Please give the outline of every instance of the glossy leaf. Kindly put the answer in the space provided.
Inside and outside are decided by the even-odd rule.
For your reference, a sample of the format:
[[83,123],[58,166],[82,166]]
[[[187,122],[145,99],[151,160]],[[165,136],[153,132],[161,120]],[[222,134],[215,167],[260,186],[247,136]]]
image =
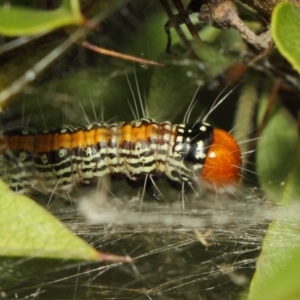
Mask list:
[[117,256],[99,252],[91,247],[83,240],[75,235],[51,214],[35,202],[26,196],[17,194],[11,191],[6,184],[0,181],[0,288],[12,286],[17,284],[23,280],[30,277],[50,272],[58,268],[83,261],[109,261],[118,262],[131,261],[130,257]]
[[[283,206],[277,208],[278,216],[269,226],[263,245],[262,251],[257,262],[256,272],[251,284],[248,300],[277,300],[286,299],[291,300],[300,298],[300,287],[299,283],[300,273],[300,241],[299,237],[300,219],[298,215],[300,198],[300,142],[298,142],[297,149],[286,158],[284,162],[292,161],[294,164],[289,173],[283,191],[278,193],[282,195],[280,201]],[[270,122],[277,120],[279,124],[283,124],[280,115],[284,111],[282,109],[273,116]],[[278,137],[277,142],[277,147],[280,148],[280,144],[288,144],[283,142],[282,138]],[[285,114],[286,121],[290,118]],[[297,135],[294,140],[293,145],[297,140]],[[275,193],[274,186],[271,193]],[[285,131],[289,130],[287,125]],[[269,154],[271,157],[271,150]]]
[[99,253],[85,242],[81,239],[77,237],[53,216],[43,208],[32,200],[25,196],[16,194],[9,189],[2,181],[0,184],[0,256],[22,256],[41,257],[86,260],[95,260],[99,259]]
[[0,8],[0,34],[8,36],[18,36],[45,33],[67,25],[83,25],[83,16],[81,15],[79,2],[76,0],[64,0],[59,8],[54,10],[41,10],[25,7],[18,6],[2,5]]
[[[287,300],[299,299],[300,295],[300,287],[299,283],[300,273],[300,241],[299,237],[300,219],[298,214],[300,197],[299,185],[300,179],[300,162],[298,161],[288,178],[282,197],[282,203],[289,204],[285,210],[279,209],[280,216],[275,220],[270,225],[266,236],[264,240],[262,252],[258,260],[257,265],[256,272],[251,284],[250,292],[248,300],[276,300],[289,299]],[[295,202],[299,203],[297,206]]]
[[280,52],[292,65],[300,73],[300,33],[299,29],[300,21],[300,8],[294,4],[289,2],[282,2],[275,7],[272,14],[272,18],[271,27],[272,37],[277,47]]
[[294,238],[299,236],[299,232],[298,230],[300,223],[299,219],[285,220],[280,219],[273,222],[269,229],[263,245],[263,250],[258,260],[257,265],[256,274],[252,281],[248,300],[280,300],[285,299],[290,300],[295,299],[299,299],[300,295],[300,287],[299,283],[300,271],[300,245],[299,238]]

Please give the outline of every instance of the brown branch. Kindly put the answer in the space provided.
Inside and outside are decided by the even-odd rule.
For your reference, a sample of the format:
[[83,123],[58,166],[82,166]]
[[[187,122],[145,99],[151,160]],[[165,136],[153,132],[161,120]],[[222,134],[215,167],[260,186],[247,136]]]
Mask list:
[[149,65],[159,66],[163,66],[163,64],[153,61],[141,58],[138,57],[125,54],[103,48],[93,45],[86,41],[84,41],[83,43],[82,41],[82,46],[88,49],[97,53],[105,55],[110,56],[121,59],[131,61],[138,63]]

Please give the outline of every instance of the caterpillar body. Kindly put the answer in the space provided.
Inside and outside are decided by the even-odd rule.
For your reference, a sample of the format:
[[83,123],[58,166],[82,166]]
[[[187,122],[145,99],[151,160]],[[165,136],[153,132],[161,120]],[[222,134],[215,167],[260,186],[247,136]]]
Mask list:
[[152,186],[154,181],[162,176],[167,177],[170,181],[181,185],[185,183],[191,186],[195,182],[204,181],[216,186],[221,186],[235,183],[240,179],[241,153],[238,144],[230,134],[220,129],[215,129],[210,125],[204,122],[189,124],[183,123],[174,125],[169,122],[158,122],[149,118],[145,118],[129,123],[109,124],[102,122],[79,127],[65,126],[59,129],[40,131],[25,130],[19,129],[4,131],[0,137],[0,175],[9,185],[13,190],[24,193],[30,193],[37,190],[43,193],[69,193],[79,184],[110,174],[115,177],[123,177],[136,186],[145,187],[148,193],[157,198]]

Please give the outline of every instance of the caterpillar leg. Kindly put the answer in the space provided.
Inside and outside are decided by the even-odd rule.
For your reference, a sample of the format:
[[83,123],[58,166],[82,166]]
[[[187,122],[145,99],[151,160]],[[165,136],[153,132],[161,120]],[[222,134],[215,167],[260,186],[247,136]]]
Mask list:
[[128,178],[126,178],[127,181],[130,187],[137,189],[145,189],[146,193],[153,199],[157,201],[162,201],[164,197],[156,187],[154,183],[154,179],[148,177],[144,179],[132,180]]

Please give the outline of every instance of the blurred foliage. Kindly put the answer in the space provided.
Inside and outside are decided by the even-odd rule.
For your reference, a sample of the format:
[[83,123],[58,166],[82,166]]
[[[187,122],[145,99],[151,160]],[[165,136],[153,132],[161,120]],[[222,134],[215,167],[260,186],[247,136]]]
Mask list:
[[[94,18],[101,21],[98,26],[75,28],[62,28],[38,38],[24,37],[13,39],[3,37],[0,47],[1,76],[0,91],[10,90],[26,75],[30,77],[36,66],[43,62],[43,69],[23,84],[17,97],[12,92],[10,105],[2,112],[2,128],[29,127],[41,129],[69,124],[78,125],[100,120],[111,121],[128,121],[143,115],[140,100],[150,116],[160,121],[181,122],[192,99],[198,89],[190,121],[193,122],[208,112],[214,101],[228,93],[226,101],[209,116],[209,122],[228,130],[241,125],[234,121],[244,119],[246,125],[236,136],[238,141],[245,144],[244,157],[247,163],[243,171],[244,185],[238,193],[239,201],[226,195],[217,195],[219,202],[207,195],[187,201],[185,223],[181,218],[181,203],[177,203],[178,194],[169,194],[169,187],[163,183],[160,187],[167,196],[164,204],[143,203],[143,210],[154,211],[150,218],[161,217],[156,223],[146,224],[147,214],[127,219],[128,225],[115,226],[111,221],[97,228],[85,223],[73,224],[79,217],[67,206],[60,217],[78,234],[82,235],[94,246],[113,253],[128,254],[137,257],[135,265],[85,266],[78,264],[65,275],[63,268],[51,277],[43,277],[43,283],[47,283],[53,290],[46,297],[50,298],[58,292],[64,291],[63,286],[50,284],[59,279],[70,287],[87,274],[99,274],[78,285],[77,298],[91,292],[91,298],[104,295],[142,299],[148,294],[156,299],[165,294],[168,299],[227,299],[235,297],[249,285],[257,252],[260,248],[269,219],[258,213],[267,213],[272,206],[266,201],[257,200],[261,195],[246,187],[262,185],[263,198],[275,203],[282,202],[288,203],[299,198],[297,187],[298,177],[296,111],[299,107],[299,76],[293,69],[298,70],[297,44],[298,40],[297,9],[286,2],[276,8],[271,25],[273,38],[280,53],[275,49],[262,56],[246,44],[235,30],[218,30],[206,24],[198,24],[196,18],[191,17],[205,45],[190,41],[190,49],[183,44],[173,29],[171,54],[165,53],[167,38],[163,28],[167,18],[158,1],[109,1],[83,1],[84,15],[77,15],[76,20]],[[298,277],[299,261],[293,254],[292,240],[300,238],[292,224],[299,224],[296,216],[288,224],[276,219],[270,227],[259,262],[267,258],[280,231],[290,231],[286,238],[276,240],[281,247],[276,254],[280,258],[286,256],[286,266],[294,266],[283,270],[286,282],[292,282],[277,293],[283,299],[289,299],[290,292],[300,293],[290,278]],[[9,258],[2,260],[2,272],[25,279],[24,285],[7,291],[8,298],[15,293],[25,297],[34,292],[36,286],[41,286],[39,269],[30,274],[18,268],[22,260],[14,261]],[[103,47],[161,62],[165,67],[155,68],[100,56],[79,46],[82,38]],[[266,281],[262,289],[256,287],[264,271],[260,266],[251,287],[250,299],[261,299],[257,295],[268,290],[275,293],[280,286],[279,264],[272,281]],[[241,10],[241,18],[254,28],[263,28],[258,16],[244,7]],[[126,186],[116,183],[111,191],[121,198],[125,195],[125,207],[135,202],[127,200],[136,192],[127,192]],[[209,248],[199,242],[194,231],[198,229],[205,232],[207,228],[214,231]],[[65,24],[58,16],[37,24],[38,28],[51,30]],[[273,97],[274,86],[278,79],[281,83],[276,93],[276,103],[268,113],[268,106]],[[35,20],[41,19],[30,6],[22,7],[23,14],[32,14]],[[257,97],[246,97],[249,85],[256,90]],[[124,214],[113,219],[117,224],[130,212],[122,206]],[[13,27],[1,33],[18,30],[17,22],[13,22]],[[67,299],[74,299],[73,288],[69,288]],[[243,101],[253,101],[254,105],[243,105]],[[224,216],[232,214],[233,218],[223,221]],[[249,154],[256,147],[256,158]],[[27,35],[31,29],[22,24]],[[252,119],[258,109],[257,123]],[[191,40],[184,25],[182,31]],[[13,5],[10,12],[19,14]],[[7,17],[0,26],[9,24]],[[34,264],[47,268],[40,261]],[[63,6],[74,2],[62,1]],[[98,275],[101,282],[94,283]],[[32,231],[37,226],[32,221]],[[25,249],[20,241],[20,251]],[[132,98],[136,98],[137,110]],[[210,208],[201,208],[202,203]],[[168,217],[169,223],[162,223]]]
[[[277,101],[273,106],[266,125],[257,144],[256,169],[259,175],[259,181],[265,192],[266,197],[271,200],[276,202],[280,202],[285,188],[287,178],[297,161],[297,124],[295,119],[286,108],[282,107]],[[265,93],[260,100],[260,116],[262,117],[266,109],[269,93]]]
[[80,11],[80,5],[78,1],[67,0],[63,0],[60,7],[50,11],[20,6],[12,6],[7,2],[0,7],[0,34],[13,37],[18,36],[31,35],[50,32],[60,27],[71,25],[82,25],[84,20]]

